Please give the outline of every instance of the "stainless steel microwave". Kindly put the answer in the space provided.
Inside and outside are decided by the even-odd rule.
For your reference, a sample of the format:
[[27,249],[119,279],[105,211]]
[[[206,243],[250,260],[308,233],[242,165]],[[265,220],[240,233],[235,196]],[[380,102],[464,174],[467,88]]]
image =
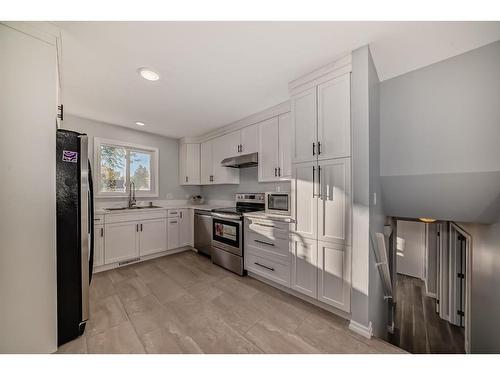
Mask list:
[[291,213],[290,204],[291,206],[290,199],[290,194],[286,192],[270,192],[265,194],[265,213],[284,215],[290,215]]

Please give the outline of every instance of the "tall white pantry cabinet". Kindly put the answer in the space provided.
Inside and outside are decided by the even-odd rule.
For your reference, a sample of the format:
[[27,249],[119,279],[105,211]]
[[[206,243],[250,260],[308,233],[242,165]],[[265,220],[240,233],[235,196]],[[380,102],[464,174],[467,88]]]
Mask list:
[[292,261],[292,289],[346,312],[350,312],[351,276],[351,217],[352,213],[351,192],[352,188],[351,173],[351,129],[350,86],[351,66],[349,57],[290,83],[292,127],[292,214],[294,218],[291,243]]

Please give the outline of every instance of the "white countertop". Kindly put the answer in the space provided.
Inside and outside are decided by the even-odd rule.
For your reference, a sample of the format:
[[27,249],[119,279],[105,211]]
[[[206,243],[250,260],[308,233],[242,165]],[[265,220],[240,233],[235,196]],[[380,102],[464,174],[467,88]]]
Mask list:
[[111,214],[136,213],[142,213],[146,212],[159,210],[178,209],[194,209],[205,210],[209,211],[215,208],[221,207],[220,204],[202,204],[180,203],[173,203],[171,204],[155,204],[155,206],[160,206],[155,208],[133,209],[113,210],[109,210],[105,208],[100,208],[95,210],[94,212],[96,215]]
[[291,216],[285,215],[270,214],[265,212],[266,211],[256,211],[258,212],[253,212],[245,213],[244,215],[245,217],[254,218],[266,219],[270,220],[279,221],[290,223],[294,223],[294,219]]

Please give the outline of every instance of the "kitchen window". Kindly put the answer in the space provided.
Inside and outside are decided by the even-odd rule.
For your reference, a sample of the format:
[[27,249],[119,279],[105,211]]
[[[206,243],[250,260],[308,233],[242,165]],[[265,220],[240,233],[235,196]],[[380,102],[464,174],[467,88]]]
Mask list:
[[152,147],[99,138],[94,138],[94,181],[96,181],[96,196],[101,197],[123,197],[129,195],[129,190],[130,182],[134,183],[137,197],[158,197],[158,164],[159,150]]

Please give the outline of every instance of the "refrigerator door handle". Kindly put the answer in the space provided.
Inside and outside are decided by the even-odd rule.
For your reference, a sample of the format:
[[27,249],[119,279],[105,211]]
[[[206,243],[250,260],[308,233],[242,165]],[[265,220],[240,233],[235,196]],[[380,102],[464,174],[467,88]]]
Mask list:
[[80,226],[81,248],[81,315],[81,321],[84,322],[88,320],[89,316],[89,249],[90,245],[89,238],[89,182],[88,155],[88,139],[87,135],[79,135],[80,145]]

